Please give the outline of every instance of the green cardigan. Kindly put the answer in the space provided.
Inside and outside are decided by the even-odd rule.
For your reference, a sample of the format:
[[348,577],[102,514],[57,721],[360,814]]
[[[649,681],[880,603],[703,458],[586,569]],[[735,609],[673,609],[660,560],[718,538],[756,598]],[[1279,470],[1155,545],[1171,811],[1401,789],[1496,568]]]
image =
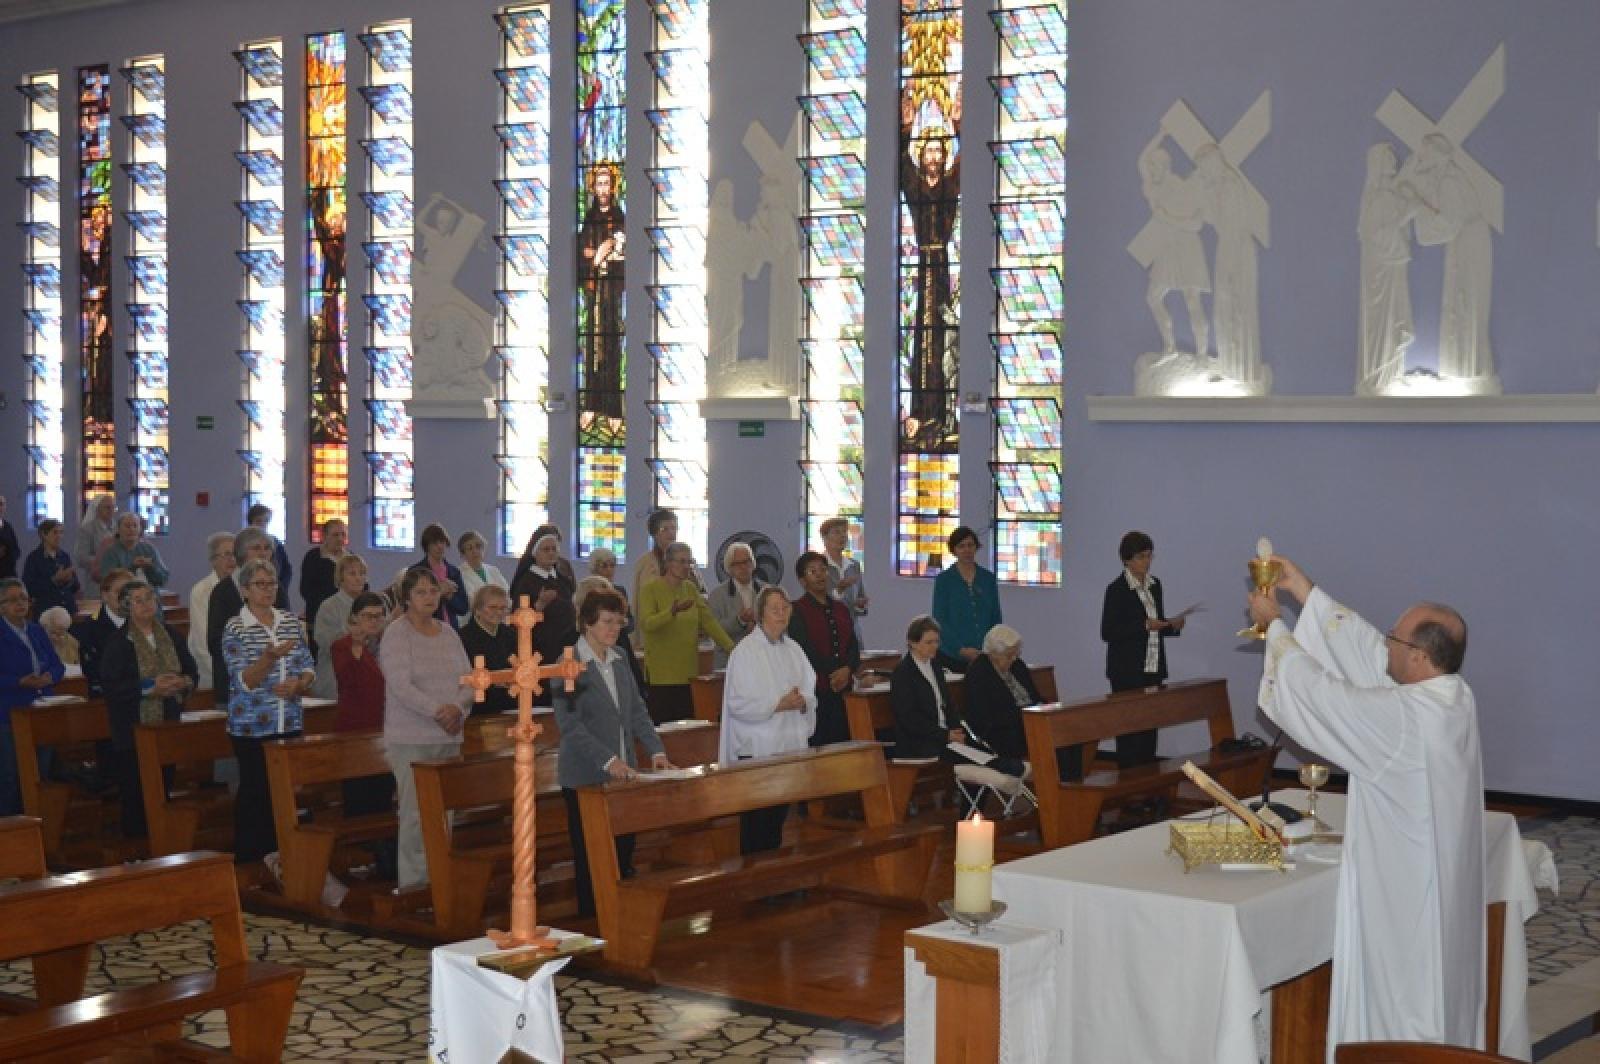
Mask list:
[[[638,608],[645,653],[645,676],[649,684],[662,686],[685,685],[698,673],[698,644],[701,633],[708,635],[723,651],[731,651],[734,643],[717,621],[692,580],[683,580],[674,591],[664,578],[648,581],[641,590]],[[677,599],[693,603],[693,607],[673,615],[672,606]]]

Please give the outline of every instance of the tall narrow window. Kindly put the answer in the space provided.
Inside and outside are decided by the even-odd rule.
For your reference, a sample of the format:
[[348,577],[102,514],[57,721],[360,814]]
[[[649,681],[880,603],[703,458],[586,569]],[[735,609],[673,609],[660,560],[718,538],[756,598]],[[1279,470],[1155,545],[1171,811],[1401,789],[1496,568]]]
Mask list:
[[[806,547],[820,542],[819,524],[836,515],[859,517],[863,510],[863,392],[865,187],[866,0],[809,0],[807,31],[800,39],[807,59],[806,93],[801,100],[804,116],[804,212],[801,220],[804,259],[802,337],[805,370],[803,459]],[[851,523],[852,534],[861,536],[860,521]],[[859,540],[852,545],[858,554],[863,546]]]
[[320,542],[322,524],[332,518],[348,521],[349,488],[347,247],[347,71],[345,34],[333,32],[306,36],[304,153],[306,210],[304,237],[307,350],[309,376],[309,484],[308,535],[311,542]]
[[235,154],[241,166],[242,246],[237,254],[244,266],[243,297],[238,304],[243,314],[241,359],[245,368],[242,406],[245,416],[244,446],[239,453],[246,466],[244,508],[260,503],[273,509],[271,532],[281,538],[285,528],[285,296],[284,133],[282,41],[274,40],[250,44],[234,54],[241,67],[241,98],[235,105],[241,116],[242,149]]
[[959,522],[959,424],[960,226],[962,13],[959,0],[901,0],[899,133],[897,159],[900,192],[898,374],[899,413],[896,566],[901,575],[929,574],[943,566],[947,538]]
[[991,13],[999,39],[998,72],[991,80],[998,100],[997,139],[994,146],[996,201],[992,204],[996,234],[993,280],[997,296],[992,341],[996,362],[992,463],[996,574],[1004,582],[1052,586],[1061,584],[1062,512],[1061,413],[1063,280],[1061,266],[1064,247],[1067,35],[1067,0],[1002,0]]
[[[128,309],[133,328],[129,353],[132,364],[130,399],[133,421],[128,450],[133,458],[133,505],[150,532],[166,534],[169,521],[168,255],[165,228],[149,231],[130,224],[128,266],[131,288]],[[162,55],[134,59],[122,72],[129,84],[128,108],[122,119],[130,132],[129,161],[122,166],[129,179],[129,214],[167,216],[165,75]]]
[[368,261],[368,290],[363,298],[369,313],[368,356],[371,367],[367,405],[370,424],[367,455],[372,512],[372,545],[383,549],[410,550],[415,544],[413,424],[404,404],[412,397],[412,266],[414,253],[412,55],[411,22],[402,20],[374,27],[361,38],[369,54],[367,85],[361,91],[368,104],[368,138],[362,142],[368,159],[367,182],[370,238],[364,246]]
[[673,508],[680,519],[679,537],[704,561],[708,553],[707,430],[698,405],[705,398],[708,331],[705,258],[707,216],[709,80],[708,0],[651,0],[655,50],[648,55],[655,77],[655,107],[646,113],[655,134],[652,175],[657,182],[653,227],[649,229],[652,263],[652,341],[648,346],[654,369],[652,465],[656,506]]
[[22,351],[27,364],[26,408],[29,419],[27,445],[29,468],[27,512],[30,526],[46,518],[66,518],[63,454],[65,440],[62,325],[60,197],[61,158],[59,76],[53,72],[28,75],[18,87],[24,98],[23,139],[23,211],[20,225],[24,239],[24,329]]
[[497,350],[501,367],[499,401],[501,491],[500,550],[509,556],[519,553],[536,528],[548,519],[548,419],[547,410],[549,316],[548,312],[549,248],[550,32],[547,2],[510,7],[497,17],[503,36],[500,68],[496,73],[502,92],[497,131],[501,141],[500,177],[496,183],[502,201],[496,240],[501,252],[499,284],[502,291]]
[[[113,338],[111,304],[113,237],[112,197],[111,96],[109,66],[103,65],[78,69],[78,213],[80,270],[79,281],[79,339],[83,418],[82,497],[115,492],[115,423],[113,405]],[[165,234],[165,213],[147,222],[152,236]]]
[[[599,546],[613,550],[619,561],[626,561],[626,440],[624,387],[627,374],[624,351],[625,301],[626,16],[626,0],[578,0],[576,36],[576,138],[578,171],[577,308],[578,386],[577,553],[581,558]],[[659,196],[669,196],[664,177],[656,184]]]

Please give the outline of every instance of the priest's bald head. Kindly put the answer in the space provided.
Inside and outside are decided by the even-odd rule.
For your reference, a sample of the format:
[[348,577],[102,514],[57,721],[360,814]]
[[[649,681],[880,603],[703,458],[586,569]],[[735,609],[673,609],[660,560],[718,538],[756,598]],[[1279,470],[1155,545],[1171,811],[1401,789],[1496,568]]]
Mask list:
[[1387,673],[1398,684],[1418,683],[1441,675],[1457,673],[1463,663],[1467,642],[1467,624],[1455,609],[1441,604],[1425,602],[1409,607],[1386,636],[1388,659]]

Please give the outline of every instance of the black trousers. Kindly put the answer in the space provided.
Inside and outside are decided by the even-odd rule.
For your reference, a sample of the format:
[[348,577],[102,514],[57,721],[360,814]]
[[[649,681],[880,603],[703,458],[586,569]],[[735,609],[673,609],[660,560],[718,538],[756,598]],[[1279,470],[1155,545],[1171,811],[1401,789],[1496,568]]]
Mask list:
[[395,811],[396,781],[394,775],[388,773],[342,781],[344,816],[358,816]]
[[[1155,728],[1119,736],[1116,740],[1116,751],[1119,768],[1126,768],[1157,761],[1157,746],[1158,732]],[[1158,686],[1164,682],[1158,673],[1143,673],[1111,679],[1111,691],[1115,693]]]
[[239,768],[239,784],[234,807],[235,833],[234,846],[236,864],[258,860],[278,849],[265,765],[263,745],[266,741],[299,737],[301,732],[259,737],[230,736]]
[[678,685],[657,685],[653,684],[646,687],[645,696],[649,713],[653,721],[658,724],[691,719],[694,717],[691,689],[688,684]]
[[782,844],[783,830],[791,807],[786,803],[761,809],[748,811],[740,814],[740,853],[746,855],[779,849]]
[[[562,795],[567,808],[569,837],[573,852],[574,882],[577,894],[578,914],[587,918],[596,914],[592,880],[585,843],[578,797],[575,789],[562,787]],[[631,878],[634,873],[632,861],[636,840],[632,834],[615,836],[617,860],[622,878]]]

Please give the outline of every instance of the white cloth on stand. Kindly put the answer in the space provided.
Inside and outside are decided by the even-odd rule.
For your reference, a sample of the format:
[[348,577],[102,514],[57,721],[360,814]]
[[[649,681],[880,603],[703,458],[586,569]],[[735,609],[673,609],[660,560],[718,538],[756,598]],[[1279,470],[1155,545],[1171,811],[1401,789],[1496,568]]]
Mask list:
[[[951,921],[917,929],[918,934],[998,950],[1000,975],[999,1064],[1046,1064],[1050,1062],[1051,1016],[1056,996],[1055,981],[1056,959],[1060,951],[1061,931],[998,923],[990,924],[979,937]],[[936,1059],[936,982],[908,946],[905,952],[905,1060],[910,1061],[932,1061]]]
[[[563,1039],[553,976],[570,961],[569,957],[548,962],[525,980],[478,966],[476,957],[496,950],[486,937],[434,948],[431,959],[429,1059],[432,1064],[474,1064],[498,1061],[510,1049],[521,1050],[544,1064],[557,1064],[564,1059]],[[573,932],[551,931],[553,938],[569,937]]]

